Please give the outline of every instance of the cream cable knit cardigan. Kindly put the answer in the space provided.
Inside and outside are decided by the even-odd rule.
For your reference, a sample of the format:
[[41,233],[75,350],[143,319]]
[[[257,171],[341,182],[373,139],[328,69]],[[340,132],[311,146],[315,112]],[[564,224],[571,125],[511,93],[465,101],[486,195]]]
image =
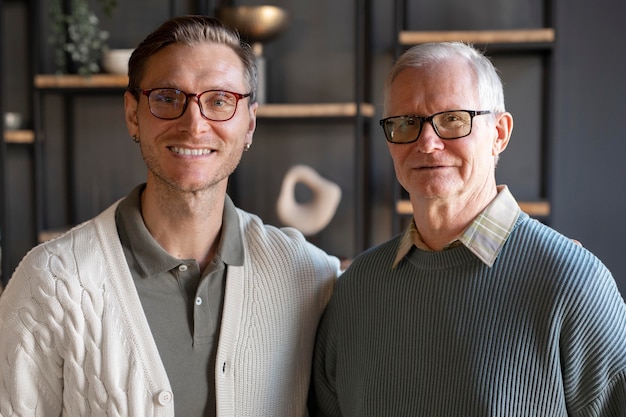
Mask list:
[[[114,216],[117,202],[95,218],[75,228],[63,236],[34,248],[19,265],[0,300],[0,416],[118,416],[123,417],[174,416],[174,400],[168,379],[144,314],[117,235]],[[306,242],[296,229],[279,229],[265,225],[255,216],[238,209],[245,250],[245,266],[228,268],[223,316],[216,365],[217,416],[305,416],[312,351],[318,321],[328,301],[339,270],[339,261]]]

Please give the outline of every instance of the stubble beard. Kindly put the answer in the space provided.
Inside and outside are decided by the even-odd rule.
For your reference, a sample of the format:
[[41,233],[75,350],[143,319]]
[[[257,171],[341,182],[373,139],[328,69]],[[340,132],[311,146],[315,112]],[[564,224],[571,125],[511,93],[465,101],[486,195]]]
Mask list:
[[142,149],[142,156],[146,165],[149,175],[156,180],[158,188],[163,190],[178,193],[198,193],[213,190],[230,177],[234,172],[238,166],[243,156],[243,151],[237,155],[231,155],[228,159],[213,176],[201,182],[195,182],[187,185],[184,180],[178,180],[167,174],[152,153],[146,152]]

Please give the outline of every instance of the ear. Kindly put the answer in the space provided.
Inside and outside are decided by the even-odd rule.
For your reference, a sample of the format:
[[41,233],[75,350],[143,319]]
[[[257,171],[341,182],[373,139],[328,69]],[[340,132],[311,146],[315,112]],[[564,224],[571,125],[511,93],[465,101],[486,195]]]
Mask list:
[[256,102],[251,105],[248,108],[250,120],[249,121],[248,130],[246,133],[245,141],[244,142],[248,144],[252,144],[253,139],[253,135],[255,131],[256,127],[256,115],[259,104]]
[[137,115],[138,107],[138,101],[132,93],[126,91],[124,94],[124,98],[125,118],[128,132],[131,137],[139,136],[138,119]]
[[503,112],[496,115],[496,122],[495,127],[497,134],[497,136],[494,141],[492,150],[493,156],[497,156],[505,150],[509,142],[511,135],[513,127],[513,120],[512,115],[508,112]]

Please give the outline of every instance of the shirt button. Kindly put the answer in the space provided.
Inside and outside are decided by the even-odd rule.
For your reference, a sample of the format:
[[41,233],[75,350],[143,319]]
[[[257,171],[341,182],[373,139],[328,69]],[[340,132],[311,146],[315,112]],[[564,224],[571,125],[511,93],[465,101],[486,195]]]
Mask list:
[[173,397],[173,396],[171,392],[167,390],[162,390],[164,391],[159,392],[157,396],[157,400],[159,404],[164,406],[168,404],[172,401]]
[[195,302],[195,304],[199,306],[200,305],[202,304],[202,298],[200,297],[196,297]]
[[184,272],[188,270],[188,269],[187,265],[183,264],[181,265],[180,265],[178,269],[179,269],[180,272]]

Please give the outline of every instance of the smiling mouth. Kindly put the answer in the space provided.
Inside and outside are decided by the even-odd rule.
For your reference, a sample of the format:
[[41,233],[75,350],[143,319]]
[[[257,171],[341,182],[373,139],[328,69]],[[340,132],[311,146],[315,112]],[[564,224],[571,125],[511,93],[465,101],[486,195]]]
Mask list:
[[201,149],[179,148],[181,147],[169,147],[170,150],[175,153],[179,155],[190,156],[196,156],[207,155],[213,152],[213,150],[205,148]]
[[429,170],[433,169],[444,168],[444,166],[442,165],[430,165],[428,166],[422,166],[417,168],[420,170]]

